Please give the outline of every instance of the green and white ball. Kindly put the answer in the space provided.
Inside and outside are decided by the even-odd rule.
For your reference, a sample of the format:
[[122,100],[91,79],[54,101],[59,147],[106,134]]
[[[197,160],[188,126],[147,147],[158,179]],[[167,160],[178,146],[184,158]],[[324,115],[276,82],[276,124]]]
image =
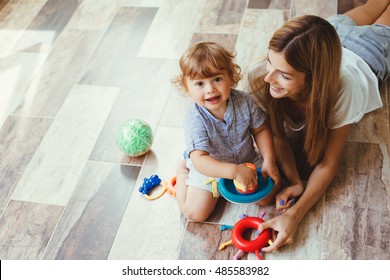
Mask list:
[[117,132],[116,137],[116,142],[120,150],[129,156],[134,157],[143,155],[149,151],[152,144],[153,139],[152,130],[148,124],[142,120],[138,119],[130,119],[124,122]]

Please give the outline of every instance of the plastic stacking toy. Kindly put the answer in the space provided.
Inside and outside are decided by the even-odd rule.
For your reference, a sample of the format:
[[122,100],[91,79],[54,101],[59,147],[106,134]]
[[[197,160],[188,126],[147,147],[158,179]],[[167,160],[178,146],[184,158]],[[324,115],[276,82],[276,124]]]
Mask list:
[[247,194],[240,193],[236,188],[234,184],[233,180],[222,178],[219,180],[218,187],[220,193],[224,198],[233,203],[241,204],[250,203],[254,203],[259,201],[264,198],[273,190],[274,184],[271,178],[269,177],[265,180],[262,178],[261,169],[257,167],[258,186],[255,192]]
[[[255,192],[257,189],[258,185],[254,185],[256,186],[252,189],[247,189],[237,181],[235,180],[233,180],[233,182],[235,186],[237,191],[244,194],[247,194]],[[246,166],[256,171],[256,166],[251,163],[245,163]]]
[[[271,237],[271,233],[270,229],[266,229],[258,235],[252,240],[248,240],[243,237],[243,233],[249,229],[257,230],[260,224],[264,222],[263,217],[265,216],[265,212],[263,210],[258,217],[249,217],[245,215],[242,215],[241,219],[232,227],[231,240],[225,242],[220,245],[219,250],[223,249],[228,245],[233,244],[239,250],[233,257],[234,261],[238,259],[245,253],[255,253],[258,260],[262,260],[263,258],[260,253],[261,249],[267,246],[272,244]],[[224,228],[220,230],[223,230],[231,227],[224,225]]]

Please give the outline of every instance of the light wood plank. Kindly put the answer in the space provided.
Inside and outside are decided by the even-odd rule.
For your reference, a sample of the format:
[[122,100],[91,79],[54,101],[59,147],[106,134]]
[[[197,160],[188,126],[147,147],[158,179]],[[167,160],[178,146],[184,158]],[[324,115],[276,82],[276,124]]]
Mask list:
[[176,167],[179,160],[184,149],[184,137],[182,128],[172,128],[160,126],[156,133],[155,145],[152,153],[148,154],[147,159],[137,181],[121,224],[110,253],[109,259],[177,259],[179,247],[186,222],[179,209],[175,198],[165,193],[161,198],[154,200],[147,200],[140,194],[138,189],[142,184],[144,178],[149,178],[152,174],[156,174],[163,180],[167,180],[176,174]]
[[352,125],[349,132],[348,139],[350,141],[356,142],[377,143],[390,143],[390,105],[389,101],[390,91],[390,79],[382,85],[380,90],[383,107],[365,115],[358,123]]
[[106,88],[86,86],[76,86],[72,90],[42,142],[24,175],[14,193],[13,198],[16,199],[51,204],[62,205],[66,205],[75,187],[84,166],[92,150],[94,144],[117,96],[119,90],[115,88]]
[[243,22],[237,39],[236,48],[237,54],[236,61],[244,71],[248,65],[253,62],[254,59],[259,57],[265,55],[268,47],[268,43],[275,30],[283,25],[285,21],[285,13],[281,10],[247,10],[244,16]]
[[85,84],[109,86],[121,86],[129,76],[129,69],[131,69],[133,58],[136,56],[156,11],[156,8],[132,8],[124,7],[119,9],[116,15],[93,55],[79,83]]
[[43,52],[49,52],[52,46],[67,24],[78,6],[79,2],[78,0],[70,0],[66,1],[58,0],[47,0],[42,8],[15,45],[12,50],[14,51]]
[[[141,167],[127,166],[109,163],[93,162],[88,162],[82,174],[74,192],[45,251],[44,259],[107,259],[110,250],[129,200],[131,194],[139,173]],[[131,234],[127,238],[132,239]]]
[[389,206],[390,202],[388,192],[390,186],[388,181],[383,181],[381,176],[384,157],[378,144],[353,143],[347,143],[341,161],[339,171],[326,195],[326,206],[324,210],[324,237],[322,243],[322,258],[327,259],[390,259],[390,241],[387,237],[390,233],[390,215]]
[[15,114],[45,116],[54,117],[57,113],[73,86],[77,81],[81,73],[94,50],[102,33],[95,31],[89,31],[69,30],[58,38],[57,42],[50,53],[46,60],[36,73],[26,92],[23,104],[21,104]]
[[295,0],[293,0],[290,12],[290,18],[293,18],[302,15],[308,14],[312,14],[320,16],[324,18],[327,18],[333,15],[337,14],[337,6],[338,0],[320,1]]
[[291,5],[291,2],[293,2],[293,0],[265,0],[261,1],[253,0],[249,0],[248,7],[250,9],[278,9],[289,10]]
[[215,42],[220,44],[224,47],[232,51],[235,51],[235,46],[237,38],[237,34],[225,34],[205,33],[194,33],[194,34],[191,40],[191,44],[202,41],[210,41]]
[[1,90],[0,101],[0,126],[2,125],[7,116],[15,110],[26,97],[26,89],[29,85],[33,76],[46,57],[46,54],[26,53],[16,53],[5,56],[0,62],[0,86]]
[[0,167],[0,213],[2,212],[8,203],[11,196],[32,158],[35,152],[47,130],[52,123],[52,119],[32,118],[22,118],[13,116],[9,116],[0,131],[0,152],[1,156]]
[[[181,260],[219,260],[223,259],[227,260],[231,259],[238,250],[232,245],[226,246],[223,250],[219,250],[219,246],[223,243],[231,240],[231,230],[220,231],[221,224],[216,224],[189,222],[184,235],[183,242],[178,259]],[[244,260],[248,258],[248,254],[245,254],[240,260]]]
[[185,95],[185,93],[181,92],[173,85],[169,93],[168,98],[161,116],[159,124],[163,126],[183,127],[184,122],[186,115],[188,107],[193,101],[190,97]]
[[[0,57],[8,56],[10,50],[17,41],[22,34],[24,29],[29,25],[38,13],[44,4],[44,3],[47,0],[36,3],[15,3],[11,2],[6,5],[2,8],[0,7]],[[1,6],[5,1],[1,1]]]
[[[178,73],[178,65],[176,61],[172,60],[138,58],[134,60],[131,66],[133,70],[127,79],[126,83],[122,88],[117,100],[114,105],[105,125],[97,141],[91,156],[92,160],[129,163],[134,164],[142,164],[145,157],[132,158],[125,156],[118,148],[115,141],[115,136],[117,131],[126,120],[132,118],[138,118],[142,119],[150,125],[154,133],[156,133],[156,128],[166,103],[172,87],[170,81],[171,78]],[[154,150],[154,143],[150,149]]]
[[193,0],[172,0],[170,1],[166,1],[160,7],[143,43],[138,55],[139,57],[169,58],[178,59],[188,46],[190,42],[192,35],[202,16],[203,8],[206,2],[205,0],[191,1]]
[[[321,249],[323,236],[323,214],[325,202],[324,195],[309,212],[305,216],[299,225],[295,235],[293,244],[281,247],[277,252],[264,254],[267,260],[316,260],[321,259]],[[263,220],[267,220],[277,215],[281,215],[280,211],[275,210],[275,206],[272,206],[273,210],[267,211],[267,215]]]
[[195,31],[198,33],[238,34],[247,2],[246,0],[217,0],[215,1],[206,1],[205,5],[202,12],[202,16],[199,21],[199,23],[196,27]]
[[121,2],[121,6],[126,7],[160,7],[167,0],[122,0]]
[[63,210],[62,206],[39,204],[29,202],[17,201],[12,200],[1,217],[0,220],[0,258],[3,260],[7,259],[10,260],[36,260],[41,259],[45,248],[60,216]]
[[87,30],[106,30],[111,23],[113,19],[118,11],[121,0],[82,0],[76,10],[73,14],[69,22],[66,27],[66,29],[78,29],[86,31]]

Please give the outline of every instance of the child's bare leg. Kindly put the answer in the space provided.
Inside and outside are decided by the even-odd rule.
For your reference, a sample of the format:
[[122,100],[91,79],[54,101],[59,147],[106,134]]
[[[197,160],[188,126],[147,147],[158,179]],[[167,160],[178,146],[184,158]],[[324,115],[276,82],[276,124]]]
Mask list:
[[368,0],[366,3],[351,10],[343,14],[349,17],[358,25],[370,25],[374,23],[382,14],[387,8],[390,4],[390,0]]
[[188,219],[193,220],[200,222],[204,221],[211,215],[214,210],[217,203],[218,199],[213,197],[212,193],[206,190],[195,187],[188,186],[187,195],[187,200],[184,208],[182,209],[183,213]]
[[176,199],[181,210],[184,206],[186,201],[187,193],[187,186],[185,182],[185,181],[188,177],[189,171],[186,166],[186,162],[185,160],[181,160],[178,165],[177,169],[176,180],[176,187],[175,185],[176,193]]
[[271,205],[275,202],[275,198],[276,194],[278,194],[281,190],[281,182],[278,186],[274,186],[274,187],[268,195],[264,198],[255,204],[257,204],[261,206],[267,206]]
[[182,211],[185,217],[191,220],[200,221],[198,222],[205,221],[209,217],[215,208],[218,199],[213,197],[212,193],[209,191],[186,185],[185,180],[187,179],[189,171],[185,166],[185,162],[184,160],[179,163],[177,171],[176,182],[176,199],[179,205],[180,210]]

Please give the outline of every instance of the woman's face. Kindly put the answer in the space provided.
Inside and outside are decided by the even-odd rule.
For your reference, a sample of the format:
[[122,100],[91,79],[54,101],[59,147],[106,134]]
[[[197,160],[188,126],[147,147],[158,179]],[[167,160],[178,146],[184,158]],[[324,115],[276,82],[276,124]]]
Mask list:
[[273,98],[284,98],[286,97],[292,100],[296,101],[305,99],[305,74],[296,70],[287,63],[284,57],[283,53],[276,52],[272,50],[269,50],[268,55],[267,69],[267,73],[264,79],[266,82],[270,84],[270,93]]

